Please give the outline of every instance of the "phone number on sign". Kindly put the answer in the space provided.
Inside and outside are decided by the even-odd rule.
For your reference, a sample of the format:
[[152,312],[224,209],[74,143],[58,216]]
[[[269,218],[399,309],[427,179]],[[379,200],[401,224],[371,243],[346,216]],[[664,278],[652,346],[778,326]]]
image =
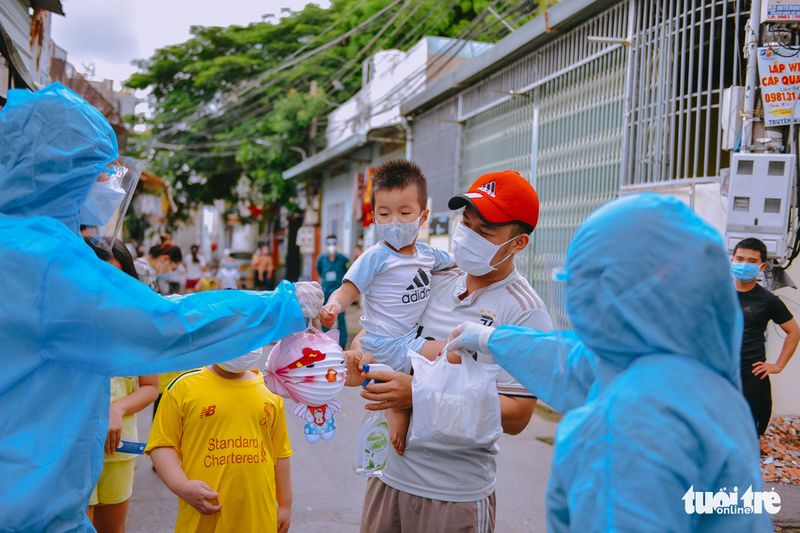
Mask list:
[[779,92],[777,93],[768,93],[764,94],[765,103],[784,102],[788,102],[797,100],[797,94],[794,92]]

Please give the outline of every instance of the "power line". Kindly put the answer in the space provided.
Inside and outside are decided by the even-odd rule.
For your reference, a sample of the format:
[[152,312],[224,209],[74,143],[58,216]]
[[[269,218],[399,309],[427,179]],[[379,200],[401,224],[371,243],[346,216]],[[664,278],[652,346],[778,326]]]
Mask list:
[[[485,9],[468,23],[468,25],[440,54],[430,65],[425,65],[403,81],[404,86],[414,82],[427,73],[428,67],[431,67],[431,78],[439,73],[456,58],[461,49],[468,44],[468,39],[478,33],[484,36],[493,25],[499,24],[494,18],[485,23],[488,11]],[[211,130],[215,130],[233,125],[233,121],[240,122],[262,111],[273,103],[271,99],[265,102],[257,101],[243,108],[236,109],[237,113],[233,115],[234,109],[229,109],[224,113],[231,115],[231,120],[223,120],[218,124],[209,125]],[[370,45],[364,47],[362,53],[369,50],[386,30],[393,20],[397,20],[404,9],[408,9],[408,1],[402,9],[397,11],[393,16],[370,41]],[[386,95],[373,103],[370,117],[387,110],[391,106],[379,107],[385,103],[390,102],[395,105],[391,100],[394,95],[391,91]],[[502,14],[507,17],[520,12],[526,17],[524,8],[527,2],[517,2]],[[223,147],[245,142],[246,141],[222,141],[218,143],[199,143],[192,145],[196,147],[202,145]],[[421,26],[430,26],[431,17],[427,17],[422,23],[417,25],[414,30],[408,33],[404,40],[410,40]],[[420,2],[406,18],[403,23],[392,34],[396,34],[412,17],[421,4]],[[229,157],[236,152],[219,152],[214,154],[201,154],[206,157]],[[204,117],[189,123],[188,127],[199,123],[209,117]],[[184,149],[180,151],[190,156],[195,154],[189,150]],[[192,133],[212,138],[208,133],[194,132]],[[495,0],[489,7],[495,6],[500,0]],[[269,85],[273,85],[279,78],[275,78]],[[506,28],[502,28],[501,33],[505,33]],[[455,53],[449,53],[456,48]],[[457,2],[451,2],[451,6]],[[353,63],[352,59],[347,63]],[[361,23],[358,27],[365,24]]]
[[[392,2],[353,28],[341,35],[337,36],[320,46],[305,53],[285,61],[273,68],[241,83],[239,88],[225,96],[228,101],[239,99],[249,92],[255,89],[262,88],[259,84],[270,76],[294,66],[303,61],[333,47],[343,40],[351,36],[371,23],[400,2],[402,0],[392,0]],[[201,116],[201,110],[199,109],[187,117],[190,125],[196,122]],[[177,125],[164,132],[160,133],[159,137],[174,132]],[[191,120],[194,115],[196,120]]]
[[[479,32],[483,34],[485,30],[477,27],[479,23],[483,22],[486,16],[486,10],[473,19],[470,23],[453,41],[449,46],[439,53],[440,57],[431,64],[437,68],[433,73],[434,75],[442,70],[454,59],[456,54],[466,45],[468,40],[475,34]],[[209,126],[211,130],[228,127],[234,121],[241,121],[246,118],[250,118],[257,113],[267,109],[272,102],[271,100],[263,103],[256,102],[238,110],[239,112],[230,121],[224,120],[220,123]],[[426,73],[428,66],[426,65],[416,71],[403,82],[407,84],[417,80]],[[382,104],[390,95],[372,103],[375,104]],[[458,50],[452,56],[449,52],[458,46]],[[526,2],[521,2],[515,5],[517,8]],[[492,5],[496,5],[499,0],[495,0]],[[492,19],[492,24],[497,22]]]

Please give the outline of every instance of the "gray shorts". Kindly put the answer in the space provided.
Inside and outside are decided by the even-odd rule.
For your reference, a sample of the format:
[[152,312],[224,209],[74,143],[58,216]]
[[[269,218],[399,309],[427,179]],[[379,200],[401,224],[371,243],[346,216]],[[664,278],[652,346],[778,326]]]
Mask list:
[[361,533],[493,533],[495,528],[496,498],[494,493],[482,500],[471,502],[448,502],[420,497],[394,489],[377,478],[370,478],[368,482],[361,520]]

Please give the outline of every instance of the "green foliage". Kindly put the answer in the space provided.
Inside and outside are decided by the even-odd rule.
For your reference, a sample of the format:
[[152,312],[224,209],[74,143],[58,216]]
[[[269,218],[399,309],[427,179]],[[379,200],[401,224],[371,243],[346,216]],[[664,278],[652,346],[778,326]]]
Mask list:
[[[288,205],[295,192],[295,183],[282,180],[282,172],[300,161],[299,151],[311,148],[310,132],[313,119],[317,117],[318,127],[314,149],[323,148],[325,115],[360,89],[362,62],[380,49],[396,48],[407,50],[423,37],[431,35],[461,37],[473,21],[475,28],[466,38],[493,42],[508,32],[486,9],[490,4],[516,27],[527,21],[538,7],[535,2],[520,0],[409,0],[398,3],[355,31],[350,32],[391,4],[390,0],[333,0],[328,10],[312,4],[274,23],[260,22],[243,27],[192,27],[190,40],[157,50],[151,58],[137,62],[139,69],[125,84],[134,89],[149,89],[154,106],[149,133],[133,137],[130,150],[150,159],[150,167],[173,184],[177,203],[181,211],[195,203],[207,203],[219,198],[238,201],[234,188],[243,174],[256,185],[257,193],[247,200],[264,207],[268,217],[280,205]],[[307,57],[303,55],[328,43],[333,44]],[[315,96],[311,95],[311,81],[319,85]]]

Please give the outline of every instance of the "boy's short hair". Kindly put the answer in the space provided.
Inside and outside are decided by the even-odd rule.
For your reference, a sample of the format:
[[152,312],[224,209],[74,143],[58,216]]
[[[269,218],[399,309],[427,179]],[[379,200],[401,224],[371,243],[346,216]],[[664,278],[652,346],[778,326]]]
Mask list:
[[767,258],[767,249],[765,244],[760,240],[756,238],[746,238],[739,242],[734,248],[733,253],[735,256],[737,249],[744,249],[759,252],[761,257],[762,262],[766,262]]
[[421,210],[424,211],[427,207],[427,181],[419,166],[412,162],[405,160],[389,160],[378,166],[372,181],[371,199],[371,203],[374,209],[375,201],[375,194],[377,190],[392,190],[401,189],[411,186],[417,187],[419,201]]
[[167,255],[172,263],[180,263],[182,260],[182,252],[179,246],[171,245],[154,245],[148,250],[148,255],[156,259],[164,255]]

